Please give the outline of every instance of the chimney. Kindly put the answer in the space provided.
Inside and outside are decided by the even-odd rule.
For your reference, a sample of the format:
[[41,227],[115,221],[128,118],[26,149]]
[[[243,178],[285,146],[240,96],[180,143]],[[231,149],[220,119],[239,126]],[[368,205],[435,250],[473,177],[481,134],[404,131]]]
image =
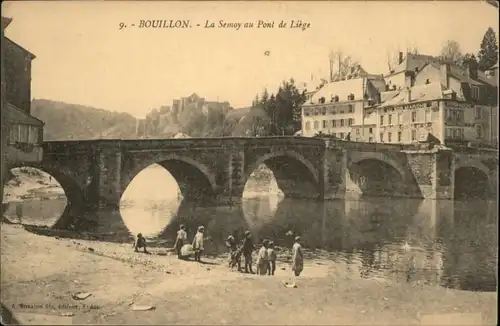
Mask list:
[[404,103],[410,103],[411,99],[411,89],[410,87],[406,87],[403,92],[404,96]]
[[478,65],[475,61],[471,60],[466,64],[468,77],[474,80],[477,80],[478,76]]
[[442,63],[440,66],[440,82],[444,87],[448,89],[449,88],[448,77],[448,76],[450,72],[450,67],[449,63]]
[[398,64],[401,64],[403,61],[403,52],[399,52]]

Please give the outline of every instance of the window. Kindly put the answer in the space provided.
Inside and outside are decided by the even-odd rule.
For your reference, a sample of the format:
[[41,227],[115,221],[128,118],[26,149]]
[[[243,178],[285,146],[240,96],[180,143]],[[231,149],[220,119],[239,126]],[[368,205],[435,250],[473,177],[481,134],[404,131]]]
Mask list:
[[384,116],[382,116],[384,115],[380,116],[380,125],[384,125]]
[[449,109],[445,109],[445,119],[448,120],[450,119],[451,115],[451,113]]
[[383,142],[384,136],[384,134],[382,133],[380,133],[380,142]]
[[476,126],[476,138],[478,139],[482,139],[483,137],[483,130],[482,125],[478,124]]
[[426,109],[425,112],[425,122],[429,122],[432,121],[431,118],[431,113],[430,109]]
[[326,115],[326,109],[324,106],[322,109],[322,115]]
[[353,118],[349,118],[348,121],[348,126],[352,126],[354,123],[354,119]]
[[340,122],[340,126],[343,127],[344,125],[344,119],[341,119]]
[[416,122],[416,119],[417,115],[416,111],[412,111],[411,114],[411,122]]
[[342,131],[340,134],[340,139],[343,139],[344,138],[344,134]]
[[412,141],[415,141],[417,139],[416,130],[412,130],[411,133],[411,137]]
[[310,115],[310,111],[308,109],[304,109],[303,113],[304,111],[304,116],[309,116]]
[[336,120],[332,120],[332,127],[336,127],[337,125],[337,121]]
[[9,143],[11,144],[20,143],[39,144],[40,140],[40,130],[38,127],[24,124],[11,124],[9,132]]
[[390,131],[388,134],[388,142],[390,143],[392,140],[392,134]]
[[461,120],[461,116],[460,111],[456,110],[455,112],[454,110],[454,115],[455,121],[459,122]]
[[426,107],[431,107],[432,106],[432,102],[427,102],[426,105]]
[[370,143],[373,142],[373,137],[369,137],[369,140],[368,140]]
[[392,116],[390,113],[388,116],[388,124],[391,125],[392,123]]
[[399,124],[402,124],[402,114],[403,113],[399,112],[397,114],[397,121],[398,119],[397,123]]
[[323,120],[322,123],[323,128],[327,128],[327,120]]
[[476,120],[481,120],[482,118],[482,108],[480,107],[475,107],[474,114],[475,121]]
[[344,107],[340,107],[339,109],[339,113],[342,114],[344,113]]
[[359,135],[360,133],[360,129],[358,128],[356,128],[356,135]]
[[373,129],[371,126],[369,129],[369,134],[373,134]]
[[319,122],[318,121],[314,121],[314,128],[316,131],[319,127]]
[[475,86],[472,86],[471,91],[472,98],[477,100],[478,98],[479,100],[479,87]]
[[445,128],[445,137],[447,138],[451,138],[451,132],[450,128]]
[[13,144],[17,142],[18,142],[19,136],[19,126],[18,124],[14,124],[10,126],[9,141],[9,143]]
[[353,105],[349,104],[348,107],[348,111],[349,113],[353,113],[354,111]]
[[400,142],[402,141],[402,132],[400,131],[399,130],[398,134],[397,138],[398,137],[397,141]]
[[310,130],[310,123],[308,120],[305,124],[305,130]]

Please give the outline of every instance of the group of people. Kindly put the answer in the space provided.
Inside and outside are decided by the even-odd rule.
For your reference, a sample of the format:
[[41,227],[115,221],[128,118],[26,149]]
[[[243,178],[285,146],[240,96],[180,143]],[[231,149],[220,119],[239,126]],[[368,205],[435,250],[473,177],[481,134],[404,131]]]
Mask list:
[[[242,271],[241,264],[241,258],[244,257],[244,272],[254,274],[253,267],[253,252],[257,250],[256,270],[258,275],[275,275],[277,255],[275,249],[274,242],[266,239],[262,241],[260,247],[255,246],[250,231],[245,231],[243,241],[239,244],[231,234],[226,241],[226,245],[229,249],[229,268],[233,269],[237,268],[238,271]],[[292,248],[292,270],[296,276],[299,276],[303,269],[303,256],[300,236],[296,236]],[[204,226],[199,226],[192,242],[192,249],[194,253],[194,260],[200,262],[202,254],[204,250]],[[182,249],[188,242],[188,236],[184,225],[180,225],[174,246],[174,249],[179,259],[182,259],[186,256]],[[147,253],[145,238],[139,233],[134,244],[134,249],[137,253],[139,249],[143,248],[145,253]]]
[[[229,258],[229,268],[233,269],[236,268],[241,272],[241,257],[243,256],[245,265],[244,266],[244,272],[255,274],[252,268],[253,262],[252,252],[258,249],[256,264],[257,271],[257,275],[275,275],[277,255],[275,249],[274,242],[266,239],[262,241],[260,248],[254,246],[250,231],[246,231],[242,242],[240,246],[232,235],[229,236],[226,241],[226,246],[230,249]],[[292,270],[296,276],[299,276],[303,269],[303,256],[300,237],[296,236],[294,242],[292,249]]]
[[[204,249],[204,226],[199,226],[197,232],[194,237],[192,244],[192,248],[194,252],[194,260],[200,262],[201,260],[201,256]],[[179,259],[185,258],[182,252],[183,245],[188,244],[188,239],[186,230],[184,225],[180,225],[180,228],[177,234],[176,240],[174,245],[174,249],[176,252]],[[146,246],[146,240],[143,235],[139,233],[134,244],[134,249],[137,253],[139,249],[143,248],[144,252],[148,253]]]

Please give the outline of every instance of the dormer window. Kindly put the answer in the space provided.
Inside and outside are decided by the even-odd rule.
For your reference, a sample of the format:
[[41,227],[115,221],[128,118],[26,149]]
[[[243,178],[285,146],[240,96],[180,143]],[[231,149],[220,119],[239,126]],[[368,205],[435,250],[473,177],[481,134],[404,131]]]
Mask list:
[[396,85],[392,85],[392,89],[394,92],[397,88],[397,86]]
[[336,94],[334,98],[336,103],[337,102],[339,101],[339,96],[337,95]]
[[350,93],[352,94],[349,94],[347,98],[349,101],[353,101],[354,99],[354,94]]
[[479,98],[479,87],[477,86],[472,86],[471,89],[471,94],[473,99],[478,100]]
[[319,100],[320,105],[321,104],[324,104],[325,102],[325,98],[323,97],[322,96]]
[[428,79],[427,78],[425,84],[430,84],[430,80]]

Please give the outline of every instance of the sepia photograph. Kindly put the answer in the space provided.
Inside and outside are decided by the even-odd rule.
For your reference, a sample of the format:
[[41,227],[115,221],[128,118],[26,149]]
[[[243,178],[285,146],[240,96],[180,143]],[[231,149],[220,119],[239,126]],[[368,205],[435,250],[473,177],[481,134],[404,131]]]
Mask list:
[[498,269],[498,133],[499,1],[452,1],[11,1],[1,3],[1,156],[2,196],[0,287],[0,323],[7,325],[446,325],[497,325]]

